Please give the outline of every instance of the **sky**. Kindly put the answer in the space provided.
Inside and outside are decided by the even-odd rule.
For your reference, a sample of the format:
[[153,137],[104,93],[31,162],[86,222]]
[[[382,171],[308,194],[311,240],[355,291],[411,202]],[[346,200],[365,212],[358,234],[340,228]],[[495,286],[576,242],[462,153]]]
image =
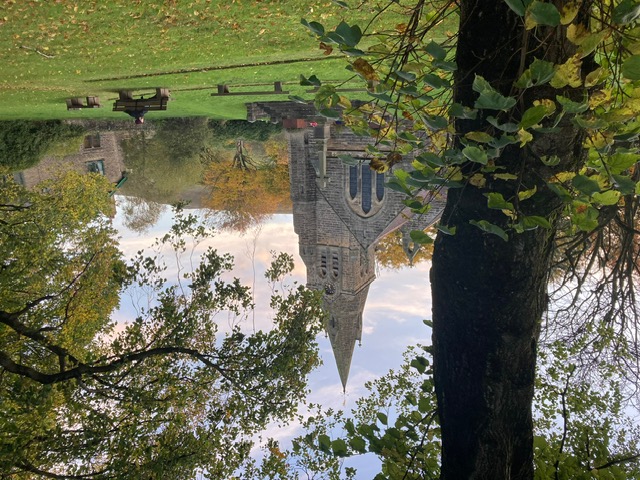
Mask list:
[[[430,332],[423,322],[431,316],[431,298],[429,280],[430,262],[423,262],[413,267],[397,270],[377,269],[377,277],[370,287],[364,314],[361,347],[356,344],[345,394],[342,387],[329,341],[322,333],[318,339],[323,365],[310,374],[309,383],[311,392],[307,401],[328,408],[351,410],[360,396],[366,393],[365,382],[372,380],[401,365],[403,353],[409,345],[430,344]],[[293,229],[293,216],[289,214],[275,215],[258,227],[242,235],[235,232],[220,231],[212,238],[197,246],[194,252],[195,257],[211,245],[221,253],[230,253],[236,259],[233,275],[255,291],[255,316],[247,319],[242,327],[251,330],[255,321],[256,328],[268,329],[270,325],[268,302],[271,290],[263,276],[271,261],[273,252],[284,252],[293,255],[296,267],[284,284],[306,284],[306,268],[298,253],[298,238]],[[155,226],[142,235],[124,227],[122,213],[119,208],[113,223],[120,233],[120,247],[127,258],[152,244],[154,239],[165,234],[171,225],[172,213],[168,208]],[[301,426],[294,424],[284,428],[274,426],[264,434],[282,441],[285,447],[290,439],[302,433]],[[114,317],[121,323],[136,316],[134,304],[137,296],[123,295],[120,308]],[[363,478],[372,478],[375,467],[369,459],[358,459],[355,464]],[[177,271],[175,263],[169,262],[168,278],[175,278]],[[199,210],[188,210],[198,216],[204,213]]]

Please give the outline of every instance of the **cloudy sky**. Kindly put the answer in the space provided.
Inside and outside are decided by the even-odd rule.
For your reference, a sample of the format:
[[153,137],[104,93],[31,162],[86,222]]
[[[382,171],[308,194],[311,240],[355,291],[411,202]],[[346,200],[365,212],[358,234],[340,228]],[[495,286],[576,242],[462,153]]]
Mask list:
[[[344,394],[329,342],[324,335],[320,335],[319,342],[323,365],[313,372],[309,380],[311,391],[309,402],[336,409],[351,409],[359,397],[366,392],[364,385],[366,381],[373,379],[400,365],[403,353],[408,345],[419,343],[430,343],[430,332],[423,323],[423,319],[430,318],[431,300],[428,278],[429,262],[424,262],[414,267],[397,270],[378,269],[376,279],[370,287],[363,319],[362,345],[355,347],[347,388]],[[261,226],[243,235],[231,232],[219,232],[211,239],[199,245],[194,252],[196,256],[210,245],[220,252],[229,253],[235,257],[235,269],[232,276],[239,277],[244,284],[252,287],[255,293],[256,305],[255,317],[247,319],[245,329],[252,330],[254,321],[257,328],[269,329],[270,319],[268,300],[271,291],[264,278],[264,272],[271,262],[272,252],[285,252],[294,256],[295,266],[292,277],[284,283],[306,283],[306,269],[298,254],[298,239],[293,229],[293,215],[275,215]],[[172,214],[168,208],[157,224],[142,236],[123,227],[121,214],[116,215],[115,223],[121,235],[121,248],[127,257],[133,255],[138,251],[149,246],[156,237],[164,235],[171,224]],[[123,321],[134,316],[135,308],[132,304],[141,299],[133,296],[123,296],[117,318]],[[267,434],[285,441],[302,432],[297,424],[286,428],[271,429]],[[175,263],[169,263],[170,270],[175,270]],[[361,460],[358,465],[365,468]],[[197,209],[192,213],[201,214]],[[372,478],[365,474],[362,478]],[[169,270],[168,279],[172,276]]]

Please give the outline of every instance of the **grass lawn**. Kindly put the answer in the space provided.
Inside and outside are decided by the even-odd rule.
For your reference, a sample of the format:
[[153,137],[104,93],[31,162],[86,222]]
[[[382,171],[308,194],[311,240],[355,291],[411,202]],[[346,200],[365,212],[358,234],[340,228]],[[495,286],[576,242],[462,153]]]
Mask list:
[[[365,9],[347,11],[328,0],[75,0],[3,0],[4,7],[0,12],[0,119],[124,118],[124,114],[110,110],[118,89],[146,89],[150,92],[156,87],[170,87],[173,100],[165,112],[152,112],[153,117],[203,115],[218,119],[245,118],[244,103],[257,100],[286,100],[288,95],[211,97],[219,82],[235,86],[247,85],[249,90],[265,90],[278,79],[291,94],[303,96],[308,87],[299,86],[299,75],[318,75],[321,79],[342,81],[351,77],[341,56],[324,57],[317,43],[300,23],[301,18],[320,21],[331,28],[342,20],[363,25],[373,14]],[[75,96],[83,97],[100,96],[102,108],[67,112],[64,99]]]

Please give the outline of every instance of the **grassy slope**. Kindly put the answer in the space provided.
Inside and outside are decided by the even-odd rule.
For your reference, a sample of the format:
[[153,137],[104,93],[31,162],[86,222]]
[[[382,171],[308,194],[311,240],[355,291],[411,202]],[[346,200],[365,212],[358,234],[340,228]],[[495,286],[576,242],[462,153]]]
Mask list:
[[[123,113],[110,111],[119,88],[149,88],[160,86],[171,88],[173,99],[167,112],[152,112],[153,117],[205,115],[215,118],[245,118],[244,102],[260,99],[242,96],[222,98],[210,96],[218,83],[240,84],[269,84],[276,80],[284,81],[291,94],[300,95],[306,89],[298,85],[299,74],[315,74],[325,79],[344,80],[350,77],[339,58],[279,65],[207,70],[218,67],[233,67],[245,64],[323,57],[316,43],[300,24],[300,18],[317,19],[331,27],[346,17],[350,23],[370,17],[371,12],[340,9],[328,0],[155,0],[5,0],[0,23],[0,119],[97,118],[123,118]],[[64,100],[70,96],[98,95],[104,108],[67,112]],[[284,100],[287,96],[271,95],[269,100]]]

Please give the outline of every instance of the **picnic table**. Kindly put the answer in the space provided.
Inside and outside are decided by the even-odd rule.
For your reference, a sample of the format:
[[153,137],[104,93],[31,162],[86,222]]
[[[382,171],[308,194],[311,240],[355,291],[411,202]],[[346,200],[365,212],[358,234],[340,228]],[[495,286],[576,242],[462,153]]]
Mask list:
[[165,88],[156,88],[156,92],[154,96],[145,99],[142,95],[138,98],[135,98],[131,90],[123,90],[119,91],[119,98],[114,102],[113,111],[155,111],[166,110],[170,95],[169,90]]
[[281,81],[274,82],[274,86],[273,90],[250,91],[234,92],[230,92],[228,85],[224,84],[217,84],[217,93],[212,93],[211,96],[230,96],[237,95],[235,96],[258,95],[265,95],[284,94],[288,94],[290,91],[283,91]]
[[99,97],[95,96],[86,96],[86,105],[81,97],[75,97],[66,99],[67,110],[78,110],[86,108],[99,108],[102,106],[100,103]]

